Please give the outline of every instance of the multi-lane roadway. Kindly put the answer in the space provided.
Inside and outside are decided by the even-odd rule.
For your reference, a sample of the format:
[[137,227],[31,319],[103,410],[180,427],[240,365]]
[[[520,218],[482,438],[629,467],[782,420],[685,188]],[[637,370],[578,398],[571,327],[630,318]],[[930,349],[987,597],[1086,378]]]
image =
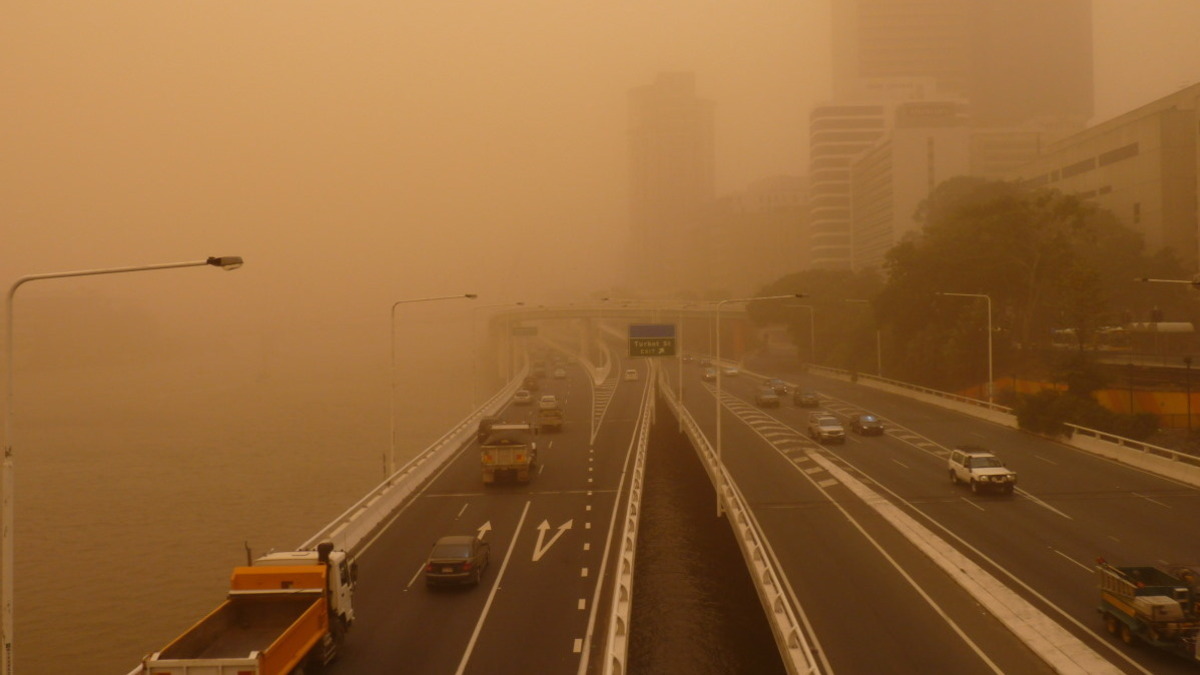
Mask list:
[[[809,412],[785,396],[779,409],[755,406],[756,378],[746,372],[722,380],[722,458],[768,541],[821,672],[970,673],[1194,673],[1194,665],[1153,650],[1128,648],[1104,632],[1096,611],[1095,557],[1129,565],[1196,561],[1200,556],[1190,526],[1200,515],[1200,490],[1095,457],[1057,443],[853,383],[805,374],[768,373],[820,392],[821,409],[843,419],[865,410],[884,418],[886,434],[872,438],[849,434],[845,445],[822,446],[805,435]],[[596,386],[581,366],[569,363],[564,379],[544,378],[539,393],[555,393],[567,413],[564,431],[538,436],[540,466],[531,483],[483,486],[475,443],[461,450],[361,553],[356,625],[341,657],[327,672],[495,673],[499,672],[596,673],[604,634],[620,510],[628,496],[628,473],[649,371],[643,359],[617,364],[607,382]],[[421,573],[431,544],[445,534],[475,534],[491,543],[491,563],[478,587],[427,590]],[[947,478],[948,449],[959,444],[983,445],[1004,459],[1020,476],[1015,495],[976,495]],[[715,437],[716,389],[701,380],[699,366],[684,364],[684,403],[710,440]],[[506,419],[529,417],[537,404],[507,408]],[[677,383],[676,361],[664,360],[671,386]],[[640,379],[626,382],[619,373],[637,367]]]
[[[806,436],[809,409],[797,407],[787,395],[779,408],[757,408],[754,394],[761,382],[745,373],[722,381],[722,458],[766,535],[784,573],[823,672],[970,673],[1105,672],[1156,673],[1195,672],[1194,665],[1154,650],[1128,648],[1106,634],[1096,611],[1098,597],[1093,566],[1097,555],[1119,564],[1194,563],[1200,556],[1192,525],[1200,519],[1200,490],[1091,456],[1061,444],[849,382],[804,374],[785,379],[820,392],[822,409],[843,419],[865,410],[884,418],[886,434],[867,438],[850,433],[845,444],[822,446]],[[977,495],[948,479],[947,454],[957,444],[981,445],[995,452],[1019,473],[1015,495]],[[699,366],[684,364],[685,404],[711,440],[715,433],[715,386],[701,381]]]
[[[612,377],[597,387],[580,365],[566,364],[566,378],[542,377],[537,395],[555,393],[566,415],[563,431],[537,435],[539,465],[530,483],[483,485],[477,442],[462,449],[359,555],[360,574],[355,603],[358,618],[339,660],[325,671],[329,673],[530,673],[563,674],[583,672],[593,665],[607,624],[608,586],[602,582],[612,561],[618,510],[628,498],[627,476],[639,412],[645,396],[646,370],[636,382]],[[490,563],[477,587],[427,589],[422,572],[433,541],[449,534],[472,534],[490,542]],[[520,421],[535,415],[537,402],[528,406],[510,405],[502,414],[507,421]]]

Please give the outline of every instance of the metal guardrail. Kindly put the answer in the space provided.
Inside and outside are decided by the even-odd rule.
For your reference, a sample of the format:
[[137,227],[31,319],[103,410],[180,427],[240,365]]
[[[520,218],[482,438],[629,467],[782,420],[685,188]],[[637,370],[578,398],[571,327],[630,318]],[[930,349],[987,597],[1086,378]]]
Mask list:
[[716,458],[715,450],[704,435],[695,420],[678,399],[678,394],[672,390],[665,373],[659,375],[661,391],[670,394],[663,397],[682,422],[685,433],[691,441],[713,484],[723,486],[717,497],[722,506],[752,576],[752,580],[764,608],[787,672],[793,675],[818,672],[813,653],[799,617],[786,589],[785,576],[758,522],[733,478]]
[[633,581],[649,433],[653,420],[655,399],[655,378],[650,377],[644,404],[639,414],[639,431],[630,481],[630,490],[623,517],[623,525],[617,557],[618,566],[613,576],[612,587],[612,600],[602,673],[606,675],[622,675],[626,673],[633,593]]
[[1071,430],[1071,440],[1075,441],[1080,437],[1089,438],[1112,445],[1116,447],[1134,451],[1143,455],[1162,458],[1186,466],[1200,468],[1200,457],[1189,453],[1182,452],[1109,433],[1067,423],[1065,426]]
[[508,384],[478,409],[429,446],[300,546],[300,550],[313,550],[321,541],[331,540],[337,549],[346,550],[354,554],[362,542],[373,533],[392,512],[402,504],[416,491],[461,448],[472,440],[477,432],[479,420],[484,416],[497,413],[520,385],[528,369],[526,364]]
[[877,383],[930,397],[984,410],[1012,414],[1013,410],[1009,407],[979,399],[928,388],[922,386],[863,373],[852,373],[847,370],[815,365],[808,365],[808,371],[850,381]]

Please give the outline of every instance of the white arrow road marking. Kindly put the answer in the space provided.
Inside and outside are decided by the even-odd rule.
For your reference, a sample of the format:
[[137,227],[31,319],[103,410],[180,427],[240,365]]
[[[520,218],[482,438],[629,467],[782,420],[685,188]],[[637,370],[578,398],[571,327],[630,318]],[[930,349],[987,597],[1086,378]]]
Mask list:
[[479,540],[483,540],[485,536],[492,528],[490,521],[488,521],[478,528],[478,533],[477,537]]
[[545,535],[550,528],[548,521],[544,520],[538,527],[538,539],[535,545],[533,554],[532,561],[537,562],[562,535],[567,530],[572,528],[573,524],[573,520],[566,521],[563,525],[559,526],[557,532],[551,537],[550,541],[543,546]]

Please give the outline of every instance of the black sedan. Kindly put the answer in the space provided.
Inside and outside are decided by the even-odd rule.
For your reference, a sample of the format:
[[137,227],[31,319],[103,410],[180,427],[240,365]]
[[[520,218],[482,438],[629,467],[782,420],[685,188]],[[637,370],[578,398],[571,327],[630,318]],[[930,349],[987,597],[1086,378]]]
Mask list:
[[757,391],[755,398],[755,403],[759,408],[776,407],[780,407],[780,399],[773,389],[769,387],[762,387]]
[[433,547],[424,570],[426,585],[431,586],[442,584],[470,584],[477,585],[490,560],[490,544],[471,535],[455,535],[439,538]]
[[864,436],[871,435],[882,435],[884,430],[882,423],[877,417],[869,414],[860,414],[852,417],[850,421],[850,429],[854,432]]
[[815,408],[820,406],[820,398],[816,391],[808,390],[796,390],[793,395],[793,401],[795,405],[808,408]]

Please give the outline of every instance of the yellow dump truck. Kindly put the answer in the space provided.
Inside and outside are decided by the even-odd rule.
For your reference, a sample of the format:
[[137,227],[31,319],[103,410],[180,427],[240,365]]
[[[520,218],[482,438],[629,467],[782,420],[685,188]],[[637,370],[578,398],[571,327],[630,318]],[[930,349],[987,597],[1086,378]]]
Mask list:
[[316,551],[298,551],[268,554],[259,558],[252,565],[233,569],[228,598],[213,611],[161,650],[144,657],[141,673],[145,675],[182,675],[227,673],[241,675],[286,675],[309,666],[325,665],[336,658],[346,632],[354,621],[352,598],[357,570],[344,551],[334,551],[332,543],[321,543]]
[[537,463],[536,431],[532,425],[527,423],[493,424],[481,446],[481,458],[483,482],[490,485],[499,478],[510,476],[518,482],[529,482]]

